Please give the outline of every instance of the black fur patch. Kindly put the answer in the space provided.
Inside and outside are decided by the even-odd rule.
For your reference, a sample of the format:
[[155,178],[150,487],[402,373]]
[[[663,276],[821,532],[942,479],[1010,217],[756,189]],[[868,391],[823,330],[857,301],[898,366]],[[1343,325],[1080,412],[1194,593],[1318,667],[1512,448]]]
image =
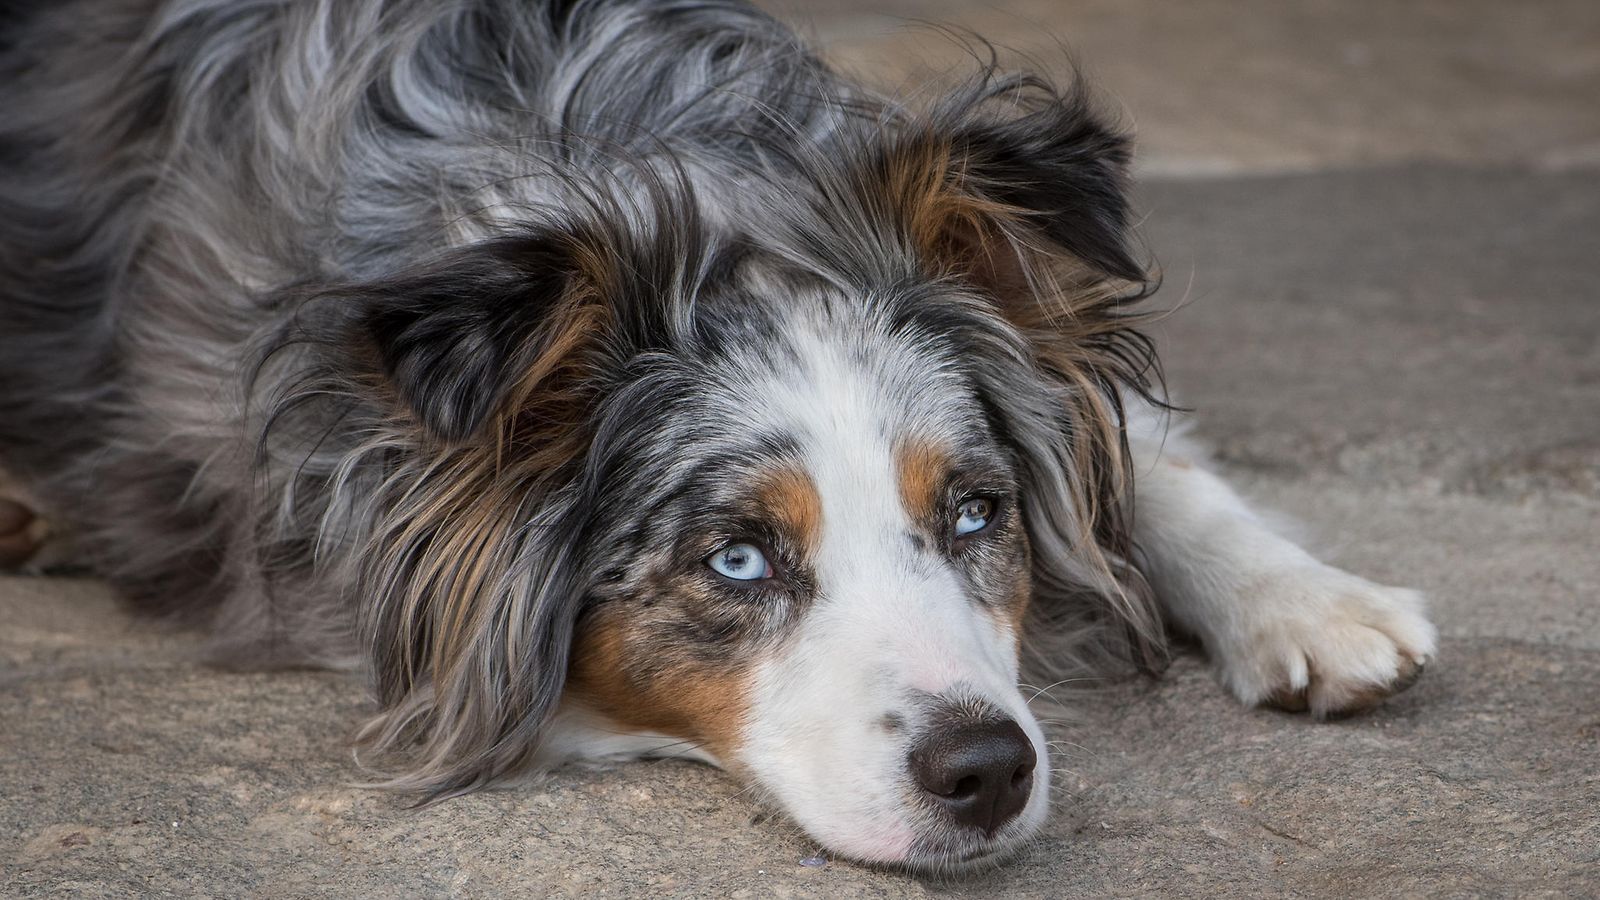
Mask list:
[[523,370],[529,353],[536,353],[536,332],[563,296],[574,271],[574,261],[563,251],[564,242],[542,234],[497,239],[461,250],[416,272],[361,287],[362,324],[399,396],[433,434],[447,441],[465,440],[481,428]]

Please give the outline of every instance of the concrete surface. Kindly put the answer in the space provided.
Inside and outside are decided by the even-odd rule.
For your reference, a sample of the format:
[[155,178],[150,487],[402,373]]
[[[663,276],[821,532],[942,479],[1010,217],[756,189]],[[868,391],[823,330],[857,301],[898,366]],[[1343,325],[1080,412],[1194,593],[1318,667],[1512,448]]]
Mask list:
[[[1111,684],[1079,701],[1080,721],[1060,731],[1058,811],[1041,841],[999,871],[949,884],[840,864],[801,866],[816,848],[714,771],[673,761],[586,772],[410,811],[393,797],[361,789],[344,741],[365,703],[359,685],[336,673],[223,674],[189,663],[194,640],[123,616],[99,584],[70,579],[0,579],[0,891],[5,896],[986,896],[1593,896],[1600,892],[1600,286],[1600,69],[1593,3],[1404,5],[1354,4],[1011,4],[1074,41],[1138,120],[1161,165],[1146,167],[1146,236],[1168,277],[1160,299],[1190,304],[1161,328],[1169,376],[1230,472],[1251,495],[1305,522],[1322,552],[1365,575],[1428,590],[1444,637],[1441,658],[1416,688],[1371,715],[1331,725],[1238,708],[1221,695],[1198,659],[1182,658],[1164,681]],[[865,4],[814,3],[817,29],[844,40],[841,53],[886,79],[915,68]],[[1009,12],[994,5],[875,3],[872,7],[1004,28]],[[1314,99],[1345,98],[1319,120]],[[1313,73],[1324,59],[1367,60]],[[1212,121],[1210,103],[1239,112]]]
[[915,93],[955,66],[971,65],[971,54],[932,26],[981,36],[1048,71],[1065,72],[1066,49],[1086,66],[1141,132],[1141,170],[1152,175],[1211,175],[1393,164],[1412,161],[1518,164],[1553,171],[1600,165],[1600,4],[1588,0],[1541,0],[1511,4],[1498,0],[1196,0],[1165,4],[1149,0],[764,0],[764,5],[797,22],[831,45],[838,60],[884,84]]

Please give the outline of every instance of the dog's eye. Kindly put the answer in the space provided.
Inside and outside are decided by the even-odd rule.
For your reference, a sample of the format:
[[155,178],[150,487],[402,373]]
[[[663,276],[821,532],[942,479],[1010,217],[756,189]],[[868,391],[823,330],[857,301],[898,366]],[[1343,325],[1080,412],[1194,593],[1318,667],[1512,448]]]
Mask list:
[[717,573],[727,578],[739,581],[755,581],[773,577],[774,570],[762,552],[752,544],[740,543],[724,547],[706,559],[707,565]]
[[988,526],[993,517],[995,506],[993,499],[985,496],[969,497],[960,505],[955,526],[955,535],[959,537],[969,535],[982,530]]

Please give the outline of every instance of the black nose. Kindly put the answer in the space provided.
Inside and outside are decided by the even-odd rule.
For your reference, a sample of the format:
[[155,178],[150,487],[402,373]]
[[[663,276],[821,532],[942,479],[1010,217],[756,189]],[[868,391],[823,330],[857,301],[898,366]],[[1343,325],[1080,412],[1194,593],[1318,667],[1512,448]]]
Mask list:
[[914,778],[930,798],[960,825],[980,829],[990,836],[1019,813],[1027,803],[1031,790],[1036,757],[1031,741],[1015,721],[1008,719],[962,723],[939,729],[910,753],[910,768]]

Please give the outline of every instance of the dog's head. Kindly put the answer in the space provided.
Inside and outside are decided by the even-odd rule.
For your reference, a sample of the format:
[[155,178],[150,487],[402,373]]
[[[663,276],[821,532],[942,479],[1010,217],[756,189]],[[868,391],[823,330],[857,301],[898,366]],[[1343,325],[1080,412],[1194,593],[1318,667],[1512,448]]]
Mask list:
[[1050,775],[1045,741],[1018,682],[1027,623],[1074,594],[1094,596],[1134,629],[1154,630],[1121,583],[1125,551],[1119,392],[1142,384],[1149,357],[1124,302],[1145,274],[1127,250],[1126,145],[1076,94],[1062,97],[1016,83],[988,86],[921,118],[851,125],[763,170],[741,169],[722,198],[693,170],[613,205],[569,199],[566,217],[461,248],[417,271],[357,291],[348,304],[361,390],[389,412],[368,422],[364,461],[385,467],[372,501],[379,525],[362,550],[368,633],[385,712],[369,729],[375,744],[403,750],[412,785],[440,795],[467,789],[585,740],[584,753],[693,750],[755,783],[818,841],[854,859],[933,868],[993,857],[1033,832],[1046,814]]

